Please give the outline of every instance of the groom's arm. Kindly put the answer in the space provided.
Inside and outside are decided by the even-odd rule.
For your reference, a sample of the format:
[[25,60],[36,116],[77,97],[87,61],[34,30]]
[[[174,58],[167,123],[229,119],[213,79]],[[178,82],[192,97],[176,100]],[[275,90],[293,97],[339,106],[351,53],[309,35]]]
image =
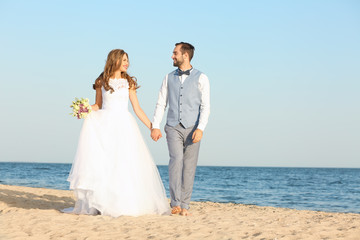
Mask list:
[[201,74],[199,81],[199,89],[201,93],[201,94],[200,115],[198,127],[197,128],[203,131],[204,131],[207,124],[210,113],[210,86],[208,78],[205,74]]
[[167,74],[164,79],[158,95],[158,100],[156,106],[153,120],[152,125],[151,138],[155,141],[156,141],[162,137],[162,135],[160,129],[160,124],[162,120],[167,104],[168,100],[168,95],[167,78]]
[[205,74],[201,74],[199,81],[199,89],[201,93],[201,97],[200,114],[199,123],[197,128],[194,132],[192,138],[192,139],[194,143],[198,142],[202,139],[203,133],[204,130],[208,122],[208,120],[210,113],[210,86],[208,78]]

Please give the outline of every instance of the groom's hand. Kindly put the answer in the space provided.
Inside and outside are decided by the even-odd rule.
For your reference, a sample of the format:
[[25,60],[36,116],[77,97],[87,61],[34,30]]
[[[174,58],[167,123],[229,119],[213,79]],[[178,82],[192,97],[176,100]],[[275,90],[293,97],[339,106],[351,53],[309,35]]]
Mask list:
[[199,129],[196,129],[193,134],[192,137],[193,143],[197,143],[198,142],[202,139],[203,133],[203,131]]
[[162,136],[160,129],[152,129],[151,132],[151,137],[154,141],[158,141]]

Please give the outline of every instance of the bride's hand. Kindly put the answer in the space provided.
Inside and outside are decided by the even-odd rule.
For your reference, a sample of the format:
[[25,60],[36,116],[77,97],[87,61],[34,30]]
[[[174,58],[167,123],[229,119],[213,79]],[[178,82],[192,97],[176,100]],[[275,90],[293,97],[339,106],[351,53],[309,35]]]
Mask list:
[[156,143],[162,136],[160,129],[155,129],[157,128],[151,130],[151,137]]
[[91,106],[92,111],[95,111],[99,110],[99,106],[96,104],[92,105]]

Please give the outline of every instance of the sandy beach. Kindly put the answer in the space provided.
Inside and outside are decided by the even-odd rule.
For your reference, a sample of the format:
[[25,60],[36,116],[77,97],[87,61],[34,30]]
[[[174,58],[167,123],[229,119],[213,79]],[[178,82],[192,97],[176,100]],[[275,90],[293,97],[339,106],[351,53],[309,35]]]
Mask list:
[[126,216],[115,218],[100,215],[92,216],[67,214],[61,213],[60,209],[73,206],[74,202],[73,192],[69,191],[39,188],[33,188],[16,186],[0,185],[0,239],[118,239],[355,239],[360,239],[360,214],[338,213],[333,213],[287,209],[283,208],[265,207],[227,203],[197,202],[192,202],[191,207],[192,216],[188,217],[178,216],[157,216],[149,215],[138,217],[130,217]]

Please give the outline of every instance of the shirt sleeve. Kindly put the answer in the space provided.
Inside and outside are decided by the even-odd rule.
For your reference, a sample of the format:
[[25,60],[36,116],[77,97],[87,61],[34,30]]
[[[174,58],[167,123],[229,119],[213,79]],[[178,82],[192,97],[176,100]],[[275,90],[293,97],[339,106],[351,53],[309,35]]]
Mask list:
[[201,74],[200,76],[199,83],[199,89],[201,93],[201,98],[200,113],[199,124],[197,128],[203,131],[204,131],[208,122],[208,120],[210,113],[210,86],[208,78],[205,74]]
[[168,75],[166,75],[164,79],[158,95],[158,100],[156,106],[152,124],[152,127],[156,129],[160,129],[160,124],[162,120],[165,110],[167,106],[168,98],[168,89],[167,85],[168,79]]

